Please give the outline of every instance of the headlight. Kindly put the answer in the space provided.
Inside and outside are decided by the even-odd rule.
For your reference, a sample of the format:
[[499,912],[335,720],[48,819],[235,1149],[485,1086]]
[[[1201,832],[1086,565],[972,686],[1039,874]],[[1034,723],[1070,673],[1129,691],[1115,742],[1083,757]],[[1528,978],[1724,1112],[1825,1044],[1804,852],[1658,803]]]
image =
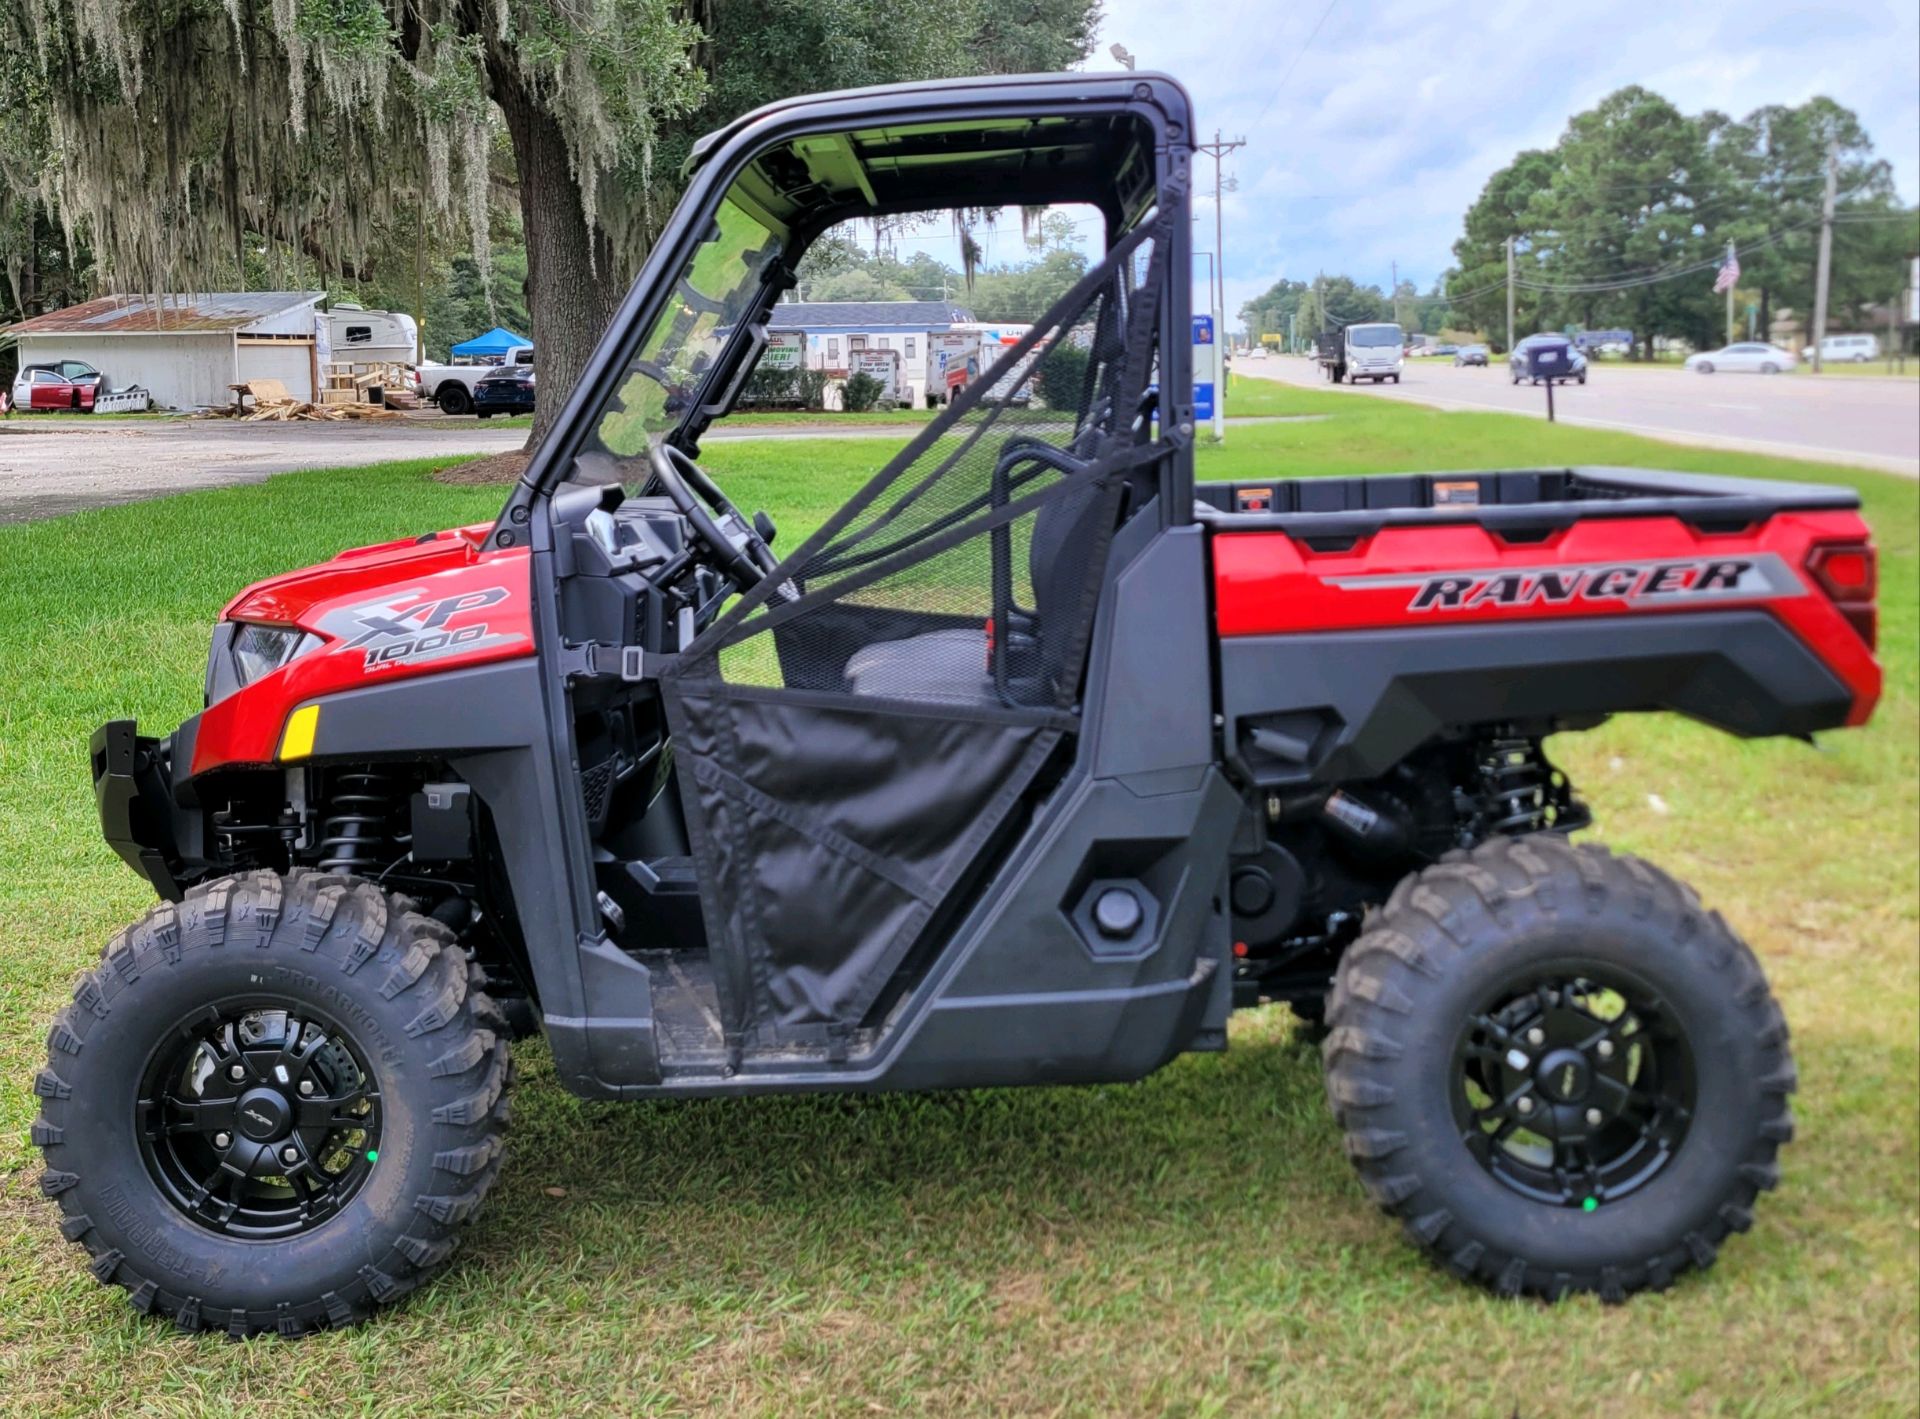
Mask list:
[[270,626],[252,623],[240,623],[234,633],[230,649],[239,687],[244,688],[322,643],[318,637],[295,628]]

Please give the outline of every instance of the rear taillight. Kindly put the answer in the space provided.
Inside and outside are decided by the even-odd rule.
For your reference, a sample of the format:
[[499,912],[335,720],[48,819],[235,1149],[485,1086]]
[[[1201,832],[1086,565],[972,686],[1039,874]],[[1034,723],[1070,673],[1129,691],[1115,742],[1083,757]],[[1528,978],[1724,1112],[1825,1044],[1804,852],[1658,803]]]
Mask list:
[[1876,554],[1872,546],[1864,542],[1823,544],[1814,548],[1807,559],[1807,571],[1870,649],[1875,648],[1877,636],[1877,609],[1875,603],[1877,584]]

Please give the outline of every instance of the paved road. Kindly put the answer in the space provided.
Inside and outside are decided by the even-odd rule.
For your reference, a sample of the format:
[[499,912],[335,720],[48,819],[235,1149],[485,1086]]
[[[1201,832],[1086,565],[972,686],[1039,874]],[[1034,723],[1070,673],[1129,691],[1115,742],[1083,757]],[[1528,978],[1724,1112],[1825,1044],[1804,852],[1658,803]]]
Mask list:
[[358,466],[400,459],[504,452],[524,445],[526,430],[490,428],[475,420],[463,428],[438,419],[431,424],[240,423],[192,420],[53,423],[33,424],[29,415],[0,422],[0,523],[28,520],[186,491],[260,481],[273,474],[311,468]]
[[[1837,376],[1692,375],[1680,370],[1643,370],[1603,365],[1592,372],[1587,386],[1565,385],[1555,391],[1556,411],[1561,422],[1639,433],[1678,442],[1857,465],[1920,477],[1920,380]],[[1502,364],[1486,369],[1410,362],[1400,384],[1359,385],[1353,391],[1454,409],[1485,409],[1545,416],[1545,390],[1511,384]],[[1314,364],[1299,357],[1235,361],[1236,373],[1334,390]]]

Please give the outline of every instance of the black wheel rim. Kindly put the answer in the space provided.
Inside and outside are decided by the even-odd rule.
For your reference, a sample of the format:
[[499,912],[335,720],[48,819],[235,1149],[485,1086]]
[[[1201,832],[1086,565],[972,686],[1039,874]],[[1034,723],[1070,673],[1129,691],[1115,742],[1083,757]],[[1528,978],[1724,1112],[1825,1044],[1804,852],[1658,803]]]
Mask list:
[[1690,1050],[1670,1007],[1649,986],[1618,971],[1596,966],[1542,973],[1509,982],[1469,1019],[1455,1052],[1452,1102],[1463,1142],[1482,1167],[1509,1189],[1536,1202],[1591,1211],[1626,1197],[1647,1185],[1669,1165],[1684,1138],[1695,1107],[1695,1074]]
[[362,1186],[377,1160],[381,1120],[380,1092],[363,1053],[345,1030],[320,1012],[286,1004],[247,1002],[205,1008],[178,1024],[154,1051],[140,1085],[135,1122],[143,1161],[162,1194],[193,1222],[220,1234],[250,1238],[284,1237],[312,1230],[340,1211]]

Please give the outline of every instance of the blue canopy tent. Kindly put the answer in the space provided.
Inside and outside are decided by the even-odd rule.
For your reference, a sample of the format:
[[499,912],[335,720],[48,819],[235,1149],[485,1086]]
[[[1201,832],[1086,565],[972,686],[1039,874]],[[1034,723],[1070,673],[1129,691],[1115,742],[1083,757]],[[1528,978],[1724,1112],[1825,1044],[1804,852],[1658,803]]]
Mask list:
[[453,357],[483,360],[494,359],[505,359],[514,349],[531,346],[531,341],[501,327],[495,327],[484,334],[450,347]]

